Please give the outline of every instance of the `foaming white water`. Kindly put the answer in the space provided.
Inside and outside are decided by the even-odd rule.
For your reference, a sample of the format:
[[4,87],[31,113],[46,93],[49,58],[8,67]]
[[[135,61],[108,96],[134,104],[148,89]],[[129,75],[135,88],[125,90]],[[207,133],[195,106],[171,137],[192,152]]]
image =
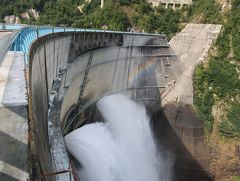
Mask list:
[[149,122],[149,119],[143,106],[139,105],[122,95],[113,95],[102,98],[97,104],[97,106],[104,118],[105,123],[95,123],[86,125],[72,132],[68,135],[65,138],[68,150],[82,166],[79,170],[79,173],[81,181],[152,181],[169,180],[169,169],[167,174],[164,165],[164,159],[161,158],[154,141]]

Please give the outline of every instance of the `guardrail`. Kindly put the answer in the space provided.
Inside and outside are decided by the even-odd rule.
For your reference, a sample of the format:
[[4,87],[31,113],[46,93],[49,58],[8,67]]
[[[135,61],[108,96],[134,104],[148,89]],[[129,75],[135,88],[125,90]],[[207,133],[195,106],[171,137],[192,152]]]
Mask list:
[[[25,27],[20,26],[16,26],[16,27],[14,25],[8,26],[8,24],[4,30],[9,30],[13,31],[14,30],[13,34],[8,37],[10,39],[5,42],[7,43],[2,46],[4,47],[1,47],[0,54],[0,65],[2,61],[3,60],[5,55],[6,55],[6,52],[10,49],[12,45],[15,40],[19,35],[24,28]],[[0,24],[0,28],[4,27],[3,26],[3,24]],[[15,29],[11,29],[9,28],[14,28],[15,27]]]
[[10,24],[0,23],[0,30],[18,30],[24,27],[25,26],[27,25],[15,24]]
[[99,32],[108,33],[127,34],[143,36],[148,35],[152,35],[157,36],[157,35],[161,36],[165,36],[166,35],[144,33],[134,32],[130,32],[112,31],[102,30],[90,29],[72,28],[60,27],[40,26],[25,25],[11,24],[0,24],[0,30],[18,30],[18,33],[14,35],[13,40],[15,41],[11,41],[12,47],[11,45],[11,50],[14,51],[21,51],[24,53],[24,57],[26,66],[28,66],[28,52],[32,43],[37,39],[43,36],[54,33],[63,32]]

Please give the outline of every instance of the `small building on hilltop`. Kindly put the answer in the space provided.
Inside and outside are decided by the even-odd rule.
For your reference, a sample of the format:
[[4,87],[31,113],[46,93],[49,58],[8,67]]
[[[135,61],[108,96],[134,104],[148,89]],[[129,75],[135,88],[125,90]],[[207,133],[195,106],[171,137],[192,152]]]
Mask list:
[[181,8],[185,5],[191,5],[193,0],[148,0],[149,3],[152,3],[153,6],[159,6],[160,4],[166,7],[167,8],[171,7],[171,8],[175,9],[177,8]]

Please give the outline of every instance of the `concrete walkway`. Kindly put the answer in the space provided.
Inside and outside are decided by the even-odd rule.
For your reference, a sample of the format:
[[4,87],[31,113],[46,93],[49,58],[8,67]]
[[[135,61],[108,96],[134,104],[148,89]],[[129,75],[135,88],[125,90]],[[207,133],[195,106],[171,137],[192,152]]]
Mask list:
[[0,66],[0,146],[0,180],[7,181],[14,181],[18,180],[23,181],[29,180],[28,169],[28,129],[27,112],[26,105],[27,105],[25,84],[24,71],[24,58],[22,52],[8,52],[7,55]]
[[170,44],[174,52],[178,54],[179,62],[178,68],[177,68],[175,73],[177,78],[176,77],[176,82],[174,87],[163,100],[162,103],[163,106],[169,103],[176,102],[180,102],[186,104],[193,104],[193,86],[192,77],[194,70],[195,66],[206,58],[209,50],[211,46],[218,36],[221,29],[221,25],[205,24],[188,24],[183,30],[171,39]]

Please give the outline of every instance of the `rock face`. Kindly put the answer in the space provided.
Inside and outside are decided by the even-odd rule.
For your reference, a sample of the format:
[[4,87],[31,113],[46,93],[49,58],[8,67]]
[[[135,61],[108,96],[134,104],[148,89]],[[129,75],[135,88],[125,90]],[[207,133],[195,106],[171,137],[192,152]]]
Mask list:
[[21,15],[21,18],[26,19],[30,19],[31,15],[34,19],[38,19],[39,18],[39,14],[36,10],[32,9],[27,10],[24,14],[23,12]]
[[20,18],[15,16],[16,15],[8,15],[10,16],[5,16],[4,18],[4,22],[10,24],[19,24],[20,22]]
[[222,105],[220,102],[213,106],[213,108],[212,112],[214,119],[213,130],[211,134],[208,139],[208,143],[210,162],[210,170],[213,175],[215,175],[215,180],[217,181],[221,181],[230,180],[232,175],[240,175],[240,140],[236,138],[237,139],[228,138],[224,137],[224,138],[220,135],[218,127],[222,120],[227,119],[224,117],[226,117],[223,104]]
[[4,19],[5,23],[10,24],[17,24],[21,23],[21,19],[25,19],[29,20],[31,17],[35,19],[38,19],[39,18],[39,14],[36,10],[32,9],[30,9],[25,12],[20,14],[20,17],[13,15],[5,16]]

